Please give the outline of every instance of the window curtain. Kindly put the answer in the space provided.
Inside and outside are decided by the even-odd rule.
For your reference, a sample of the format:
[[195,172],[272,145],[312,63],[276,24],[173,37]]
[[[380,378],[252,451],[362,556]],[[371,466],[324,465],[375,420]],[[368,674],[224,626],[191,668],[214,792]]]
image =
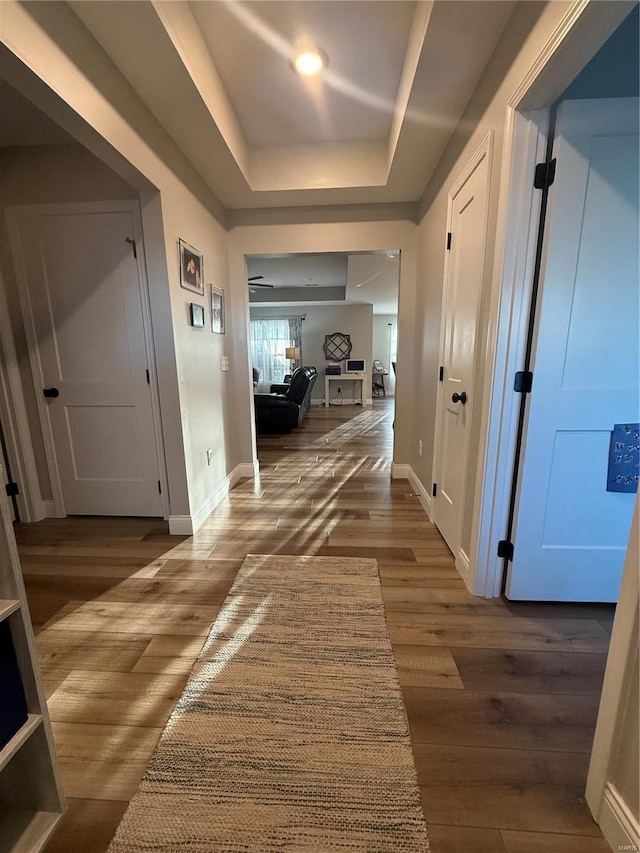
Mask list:
[[300,359],[296,360],[293,365],[294,369],[304,364],[302,350],[302,327],[303,319],[299,317],[288,319],[289,331],[289,335],[291,342],[290,346],[298,347],[300,352]]
[[263,393],[269,393],[271,383],[282,383],[286,374],[290,373],[290,362],[285,356],[285,350],[291,343],[288,319],[266,319],[264,320],[252,320],[250,325],[251,339],[252,367],[259,371],[257,391]]

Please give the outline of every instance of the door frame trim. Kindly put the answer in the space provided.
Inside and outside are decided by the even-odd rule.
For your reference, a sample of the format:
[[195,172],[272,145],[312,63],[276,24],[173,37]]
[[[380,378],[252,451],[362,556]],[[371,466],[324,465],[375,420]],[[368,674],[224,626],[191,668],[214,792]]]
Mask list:
[[30,522],[39,521],[46,517],[46,510],[43,503],[24,397],[13,333],[10,320],[4,280],[0,270],[0,417],[2,421],[9,460],[11,464],[13,476],[20,488],[17,500],[21,521]]
[[161,503],[165,519],[169,517],[169,501],[165,455],[159,395],[148,278],[146,268],[142,222],[139,199],[125,199],[118,201],[80,202],[15,205],[6,207],[6,217],[19,294],[20,306],[27,344],[30,365],[36,392],[36,401],[45,448],[53,498],[52,504],[55,517],[65,517],[64,501],[49,411],[37,389],[43,387],[44,382],[40,355],[27,279],[19,227],[22,219],[30,215],[64,213],[89,214],[125,211],[132,214],[137,256],[136,260],[141,298],[145,349],[150,378],[151,409],[158,464],[158,476],[162,486]]
[[[488,258],[487,243],[490,202],[493,147],[494,131],[490,129],[465,165],[448,192],[447,203],[446,233],[451,232],[454,201],[469,179],[482,163],[486,161],[486,181],[484,206],[483,239],[482,276],[479,287],[476,321],[476,332],[482,315],[483,294],[487,277],[486,267]],[[442,463],[440,451],[442,439],[443,384],[438,381],[435,417],[436,424],[432,467],[434,484],[440,482]],[[444,357],[446,314],[450,289],[451,253],[445,246],[439,349],[439,365],[444,364]],[[464,579],[466,584],[470,585],[470,561],[460,542],[457,551],[454,555],[456,567]],[[479,337],[476,333],[472,370],[472,385],[477,387],[479,380],[478,373],[478,349]],[[431,519],[437,526],[437,514],[438,500],[436,496],[431,503]],[[471,414],[469,420],[469,439],[476,409],[472,403]],[[468,480],[469,462],[469,446],[467,446],[466,476]],[[464,509],[465,493],[461,499],[461,505]],[[462,538],[462,517],[461,519],[461,540]]]
[[494,256],[495,262],[491,284],[485,369],[482,379],[482,403],[476,485],[473,504],[469,587],[474,594],[487,597],[499,597],[503,562],[497,555],[497,542],[503,538],[506,525],[517,419],[517,399],[512,390],[513,374],[521,365],[526,339],[526,323],[522,317],[525,293],[530,284],[526,276],[533,230],[537,227],[539,200],[533,197],[533,169],[540,154],[540,144],[546,142],[549,108],[634,7],[635,2],[597,3],[587,0],[575,0],[508,100],[506,109]]

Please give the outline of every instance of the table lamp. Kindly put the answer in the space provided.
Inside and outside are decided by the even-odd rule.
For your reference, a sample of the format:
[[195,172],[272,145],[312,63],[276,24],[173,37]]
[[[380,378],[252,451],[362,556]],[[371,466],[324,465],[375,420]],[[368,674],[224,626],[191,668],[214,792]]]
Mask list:
[[285,348],[285,357],[291,360],[291,372],[293,373],[295,367],[295,363],[300,357],[300,348],[295,346]]

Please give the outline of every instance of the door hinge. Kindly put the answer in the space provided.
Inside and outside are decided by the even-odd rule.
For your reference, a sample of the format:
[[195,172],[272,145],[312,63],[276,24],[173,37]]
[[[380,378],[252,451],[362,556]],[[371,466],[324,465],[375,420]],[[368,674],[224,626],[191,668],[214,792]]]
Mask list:
[[556,157],[551,160],[546,162],[538,163],[535,168],[534,181],[534,188],[539,189],[546,189],[552,185],[555,179],[556,167]]
[[146,370],[146,378],[147,384],[150,384],[150,375],[148,367]]
[[530,393],[532,389],[533,377],[533,373],[530,371],[519,371],[515,373],[514,382],[514,391],[520,393]]
[[498,544],[497,555],[499,558],[503,558],[509,561],[513,561],[514,551],[514,547],[513,543],[508,540],[501,540]]
[[432,495],[433,497],[437,496],[437,484],[435,483],[433,483],[432,488]]
[[13,482],[10,482],[6,484],[5,488],[7,496],[10,497],[17,496],[19,493],[19,488],[17,483]]
[[161,495],[162,493],[161,481],[159,480],[157,481],[158,487],[158,491]]
[[441,381],[442,382],[444,378],[444,366],[440,366],[439,369],[439,381]]
[[133,254],[135,259],[136,258],[137,260],[137,252],[136,241],[133,239],[128,237],[124,240],[132,246]]
[[449,252],[451,250],[452,238],[452,233],[448,231],[447,236],[447,245],[446,247]]

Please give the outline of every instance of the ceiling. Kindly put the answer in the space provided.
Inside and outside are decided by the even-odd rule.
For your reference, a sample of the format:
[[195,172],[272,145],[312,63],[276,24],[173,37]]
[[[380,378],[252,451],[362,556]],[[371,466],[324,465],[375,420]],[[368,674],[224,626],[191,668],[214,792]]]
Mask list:
[[[308,0],[303,3],[272,1],[241,4],[194,2],[191,7],[248,144],[252,146],[290,145],[301,143],[365,140],[384,141],[390,134],[391,110],[382,108],[376,103],[356,102],[339,82],[346,81],[364,92],[369,91],[385,105],[393,105],[398,89],[416,3],[402,1],[374,2],[375,14],[368,15],[363,28],[363,3]],[[324,82],[301,79],[289,66],[290,46],[310,42],[330,52],[330,63]],[[353,45],[366,37],[368,55],[376,56],[376,63],[363,63],[361,54]]]
[[304,303],[329,301],[333,304],[372,303],[374,314],[397,314],[400,254],[397,250],[384,251],[353,253],[254,255],[247,257],[248,277],[261,275],[260,285],[249,283],[251,305]]
[[[70,5],[227,209],[289,206],[419,201],[432,173],[475,88],[515,4],[512,0],[346,0],[258,0],[200,0],[188,2],[146,0],[70,0]],[[312,42],[328,55],[328,67],[319,78],[300,78],[289,66],[293,49]]]

